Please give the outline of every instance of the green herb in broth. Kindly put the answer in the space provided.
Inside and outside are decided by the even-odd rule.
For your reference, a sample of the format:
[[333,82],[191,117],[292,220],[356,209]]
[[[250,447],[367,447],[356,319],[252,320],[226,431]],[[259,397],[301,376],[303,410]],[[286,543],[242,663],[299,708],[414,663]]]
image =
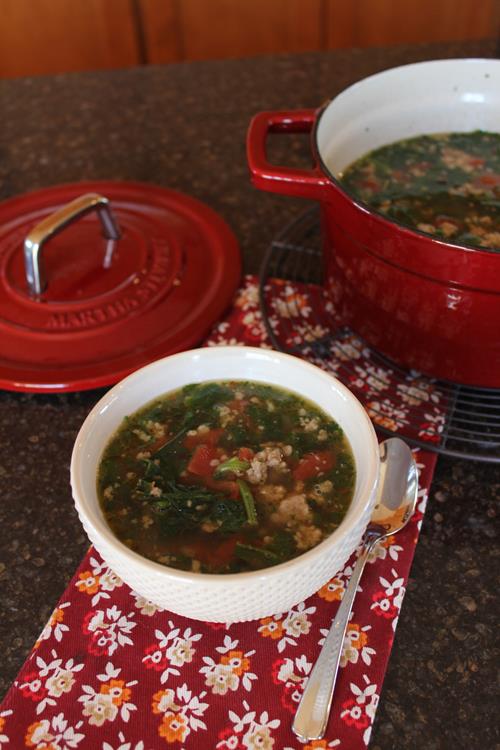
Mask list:
[[358,198],[385,215],[413,228],[449,242],[500,250],[500,133],[475,131],[466,133],[451,133],[421,136],[393,143],[375,150],[350,165],[340,177],[342,183]]
[[337,528],[351,502],[355,479],[354,460],[348,443],[338,424],[310,402],[287,390],[248,381],[225,381],[190,385],[159,398],[126,419],[103,452],[97,482],[99,499],[109,525],[118,538],[141,555],[173,567],[209,573],[231,573],[271,566],[296,556],[316,545]]

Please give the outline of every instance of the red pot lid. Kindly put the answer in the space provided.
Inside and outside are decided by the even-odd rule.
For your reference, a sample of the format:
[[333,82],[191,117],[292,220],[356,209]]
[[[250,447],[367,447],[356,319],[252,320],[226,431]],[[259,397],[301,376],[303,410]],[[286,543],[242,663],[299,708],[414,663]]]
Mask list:
[[[229,304],[240,279],[241,263],[236,238],[222,219],[207,206],[180,193],[148,184],[101,181],[58,186],[7,200],[0,207],[0,388],[17,391],[54,392],[81,390],[109,385],[154,359],[197,345]],[[86,194],[95,194],[93,203],[86,197],[87,208],[77,207],[80,218],[56,215],[61,226],[48,228],[45,241],[40,239],[52,214],[66,211],[66,205]],[[35,290],[39,269],[43,290]],[[120,236],[116,241],[103,238],[103,227],[108,236]],[[111,216],[106,213],[106,199],[110,200]]]

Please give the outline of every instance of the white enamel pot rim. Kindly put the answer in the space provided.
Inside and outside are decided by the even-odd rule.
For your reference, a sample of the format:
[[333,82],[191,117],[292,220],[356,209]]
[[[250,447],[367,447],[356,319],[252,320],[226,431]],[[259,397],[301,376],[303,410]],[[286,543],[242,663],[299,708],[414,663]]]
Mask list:
[[313,139],[316,155],[323,171],[338,185],[337,176],[352,162],[376,148],[402,139],[424,134],[448,132],[463,132],[478,129],[500,132],[500,60],[484,58],[459,58],[424,61],[387,69],[357,81],[342,91],[319,110],[314,129]]
[[[203,620],[228,621],[248,620],[277,613],[274,602],[293,605],[315,591],[337,572],[324,564],[330,558],[334,560],[337,547],[341,552],[337,565],[341,566],[356,547],[367,524],[374,501],[379,469],[378,443],[372,424],[360,403],[339,381],[317,367],[297,358],[271,350],[230,346],[207,348],[182,352],[157,361],[135,372],[113,387],[94,407],[83,424],[75,442],[71,462],[71,484],[76,507],[85,530],[98,551],[112,569],[136,591],[158,604],[181,614]],[[192,382],[217,379],[256,380],[282,386],[305,396],[330,412],[344,429],[353,449],[357,471],[355,498],[339,528],[319,545],[291,561],[261,571],[224,575],[206,575],[176,570],[146,559],[126,547],[115,537],[106,523],[98,502],[96,488],[96,473],[102,451],[124,417],[160,395]]]

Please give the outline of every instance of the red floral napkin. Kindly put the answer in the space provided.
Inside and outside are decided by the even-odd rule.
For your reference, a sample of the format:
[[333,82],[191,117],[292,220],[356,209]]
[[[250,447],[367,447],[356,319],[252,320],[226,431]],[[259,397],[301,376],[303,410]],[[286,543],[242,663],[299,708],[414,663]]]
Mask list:
[[[419,531],[435,461],[433,453],[416,451],[420,478],[419,507],[407,527],[375,548],[362,579],[344,645],[333,708],[325,739],[302,744],[291,732],[292,717],[351,572],[355,557],[313,596],[286,612],[248,623],[225,625],[190,620],[154,606],[123,583],[91,547],[0,707],[0,750],[29,747],[38,750],[150,750],[156,748],[238,750],[289,750],[338,747],[350,750],[367,747]],[[215,328],[207,344],[268,345],[260,316],[255,279],[249,277],[237,296],[231,314]]]

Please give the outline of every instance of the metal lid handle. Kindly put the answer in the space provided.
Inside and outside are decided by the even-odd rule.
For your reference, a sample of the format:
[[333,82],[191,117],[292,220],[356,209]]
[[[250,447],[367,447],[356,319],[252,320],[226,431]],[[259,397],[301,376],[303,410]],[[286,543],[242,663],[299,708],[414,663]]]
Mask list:
[[107,240],[103,261],[103,267],[110,267],[115,243],[121,236],[120,230],[111,210],[108,199],[97,193],[87,193],[72,201],[65,206],[43,220],[33,228],[24,241],[24,259],[27,283],[31,294],[39,297],[46,288],[46,283],[42,258],[42,249],[47,240],[54,236],[71,223],[92,210],[96,210],[102,226],[103,235]]

